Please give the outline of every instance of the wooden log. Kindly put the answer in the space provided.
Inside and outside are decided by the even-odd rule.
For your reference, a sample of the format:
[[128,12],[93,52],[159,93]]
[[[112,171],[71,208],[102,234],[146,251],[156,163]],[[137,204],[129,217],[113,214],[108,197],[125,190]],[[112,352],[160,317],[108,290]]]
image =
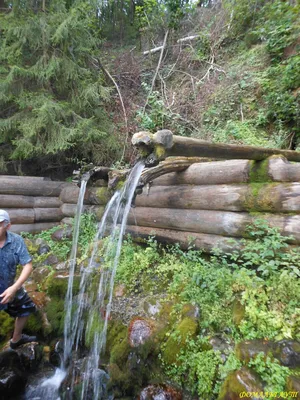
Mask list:
[[165,186],[155,186],[148,188],[144,188],[143,194],[136,196],[135,205],[139,207],[170,208],[177,208],[203,210],[247,211],[268,212],[300,212],[300,183],[273,184],[257,183],[249,185],[203,185],[199,186],[189,185]]
[[240,159],[263,160],[273,155],[282,155],[290,161],[300,161],[300,152],[289,150],[274,149],[251,146],[232,145],[219,143],[212,143],[198,139],[178,136],[174,135],[170,130],[161,130],[153,134],[146,132],[140,132],[133,135],[132,144],[137,148],[141,150],[142,154],[155,158],[159,161],[169,156],[204,157],[211,157],[227,159]]
[[25,209],[9,209],[8,211],[10,218],[12,224],[34,224],[35,220],[35,216],[34,209],[32,208],[29,208]]
[[0,175],[1,178],[5,179],[18,180],[22,180],[23,182],[27,180],[30,181],[37,181],[35,182],[44,181],[51,181],[51,179],[47,177],[43,177],[27,176],[9,175]]
[[231,252],[234,250],[240,250],[242,246],[239,239],[235,239],[218,235],[196,233],[194,232],[181,232],[173,230],[128,225],[125,232],[128,233],[136,240],[142,239],[143,240],[147,239],[153,235],[160,243],[169,244],[174,244],[178,243],[182,249],[188,249],[192,245],[195,249],[199,249],[209,253],[214,249],[218,249],[225,253]]
[[[84,204],[89,205],[87,204],[94,205],[105,205],[110,200],[111,194],[107,187],[89,187],[85,193],[84,200]],[[59,197],[62,203],[73,204],[77,204],[80,188],[75,185],[73,186],[65,187],[61,192],[60,197]]]
[[34,211],[35,222],[43,222],[47,221],[52,222],[57,222],[61,221],[64,216],[60,209],[61,208],[35,208]]
[[29,178],[24,181],[23,180],[3,178],[0,175],[0,194],[22,195],[55,197],[60,195],[61,190],[65,187],[72,185],[71,183],[56,181],[36,181],[35,179],[31,180]]
[[152,185],[178,185],[182,184],[199,185],[220,184],[241,183],[249,181],[251,161],[247,160],[230,160],[226,161],[215,161],[202,163],[196,163],[191,165],[184,172],[174,172],[159,177],[153,181]]
[[268,172],[270,177],[273,181],[288,182],[300,182],[300,163],[291,163],[287,161],[284,157],[272,157],[269,159]]
[[7,209],[10,216],[11,222],[14,224],[32,224],[36,222],[59,222],[64,216],[60,209],[61,208],[36,208],[38,209],[30,208],[26,208],[22,209]]
[[[101,206],[94,206],[96,205],[88,206],[88,205],[83,207],[83,212],[85,212],[94,213],[98,221],[102,218],[104,211],[105,207]],[[75,204],[63,204],[60,209],[63,215],[63,217],[73,217],[76,215],[77,205]]]
[[63,203],[56,197],[35,197],[31,196],[13,195],[6,195],[0,194],[0,208],[59,208]]
[[263,214],[253,216],[248,213],[227,212],[223,211],[199,210],[173,209],[165,208],[136,207],[129,212],[128,224],[133,225],[166,229],[172,229],[182,231],[211,234],[236,237],[247,237],[247,227],[253,223],[256,218],[265,219],[270,226],[278,228],[282,235],[287,236],[291,236],[295,237],[287,242],[300,244],[300,216]]
[[31,233],[37,233],[53,228],[54,226],[58,226],[58,222],[44,222],[44,223],[24,224],[13,224],[10,229],[11,232],[18,233],[18,234],[22,232]]
[[141,175],[139,183],[140,185],[144,185],[149,182],[151,182],[155,179],[163,175],[168,174],[172,172],[180,172],[185,170],[189,167],[195,163],[202,163],[213,161],[211,158],[187,157],[170,157],[162,161],[157,165],[153,167],[144,169]]

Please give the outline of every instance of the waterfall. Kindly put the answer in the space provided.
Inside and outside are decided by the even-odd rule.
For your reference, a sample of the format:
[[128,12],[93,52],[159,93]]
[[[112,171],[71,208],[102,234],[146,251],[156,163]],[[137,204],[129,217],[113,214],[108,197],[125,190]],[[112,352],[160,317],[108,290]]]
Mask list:
[[[132,169],[122,190],[115,193],[107,205],[94,240],[92,253],[87,267],[82,267],[80,280],[79,293],[75,296],[73,290],[73,285],[76,263],[77,249],[80,226],[80,216],[82,211],[84,195],[88,179],[82,181],[77,207],[73,236],[73,243],[69,263],[69,280],[65,303],[64,350],[62,364],[51,378],[42,381],[38,390],[32,390],[26,394],[26,399],[59,400],[59,388],[63,380],[68,376],[68,389],[67,398],[72,399],[78,376],[76,365],[79,346],[88,337],[89,354],[84,358],[84,372],[80,379],[82,383],[80,396],[81,400],[93,399],[99,400],[104,393],[106,380],[109,378],[105,371],[99,369],[100,357],[105,348],[108,323],[110,317],[112,304],[114,281],[119,259],[128,216],[136,187],[145,164],[139,162]],[[102,252],[101,262],[97,262],[99,243],[104,237],[106,238]]]

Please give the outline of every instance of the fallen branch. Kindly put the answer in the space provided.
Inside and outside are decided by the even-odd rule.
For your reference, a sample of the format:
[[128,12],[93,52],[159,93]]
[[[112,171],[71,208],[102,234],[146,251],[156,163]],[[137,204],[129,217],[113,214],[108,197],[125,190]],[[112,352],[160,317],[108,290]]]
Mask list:
[[165,47],[166,47],[167,40],[169,32],[169,30],[167,30],[165,34],[164,41],[162,46],[160,55],[156,70],[154,75],[149,93],[145,104],[143,109],[143,113],[144,113],[149,101],[149,99],[154,88],[155,82],[161,65],[163,57]]
[[129,134],[128,124],[128,120],[126,111],[121,93],[121,92],[117,83],[113,77],[109,72],[103,65],[100,60],[101,59],[96,59],[97,62],[99,66],[107,77],[111,80],[115,87],[118,93],[122,108],[124,116],[125,125],[126,129],[126,137],[124,143],[123,154],[122,152],[121,163],[124,157],[127,143]]

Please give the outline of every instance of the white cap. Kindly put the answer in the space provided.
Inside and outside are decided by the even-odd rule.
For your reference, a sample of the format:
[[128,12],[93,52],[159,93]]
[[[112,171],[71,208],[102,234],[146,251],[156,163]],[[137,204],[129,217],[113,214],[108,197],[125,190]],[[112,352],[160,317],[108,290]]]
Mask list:
[[0,222],[7,221],[9,224],[10,222],[10,218],[8,213],[4,210],[0,210]]

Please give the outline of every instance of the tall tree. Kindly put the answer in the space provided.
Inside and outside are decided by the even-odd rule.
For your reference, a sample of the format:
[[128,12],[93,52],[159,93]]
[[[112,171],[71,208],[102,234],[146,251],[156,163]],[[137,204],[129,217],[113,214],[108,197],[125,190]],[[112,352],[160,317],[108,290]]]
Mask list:
[[99,56],[99,48],[100,42],[95,9],[88,0],[72,3],[68,2],[69,10],[67,10],[64,1],[19,0],[14,2],[12,12],[7,15],[1,15],[0,80],[0,142],[2,157],[13,159],[34,159],[50,154],[59,154],[66,158],[86,158],[91,161],[104,163],[111,157],[117,157],[119,147],[112,133],[112,125],[105,114],[104,106],[110,97],[110,89],[104,86],[103,77],[95,58]]

